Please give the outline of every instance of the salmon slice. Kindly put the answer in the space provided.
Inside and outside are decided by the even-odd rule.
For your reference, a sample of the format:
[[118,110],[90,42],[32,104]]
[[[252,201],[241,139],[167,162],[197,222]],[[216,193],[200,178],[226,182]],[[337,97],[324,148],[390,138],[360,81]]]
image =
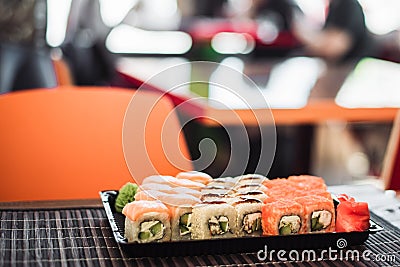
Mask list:
[[170,176],[158,175],[154,175],[148,177],[144,179],[142,185],[150,183],[157,183],[164,184],[168,185],[172,187],[178,187],[180,186],[199,190],[200,189],[204,187],[205,185],[201,183],[192,181],[187,179],[180,179]]
[[207,173],[196,171],[189,171],[187,172],[181,172],[177,174],[176,178],[180,179],[184,179],[191,180],[191,181],[201,183],[205,185],[209,183],[213,178],[209,175]]
[[163,202],[157,201],[139,200],[141,201],[135,201],[128,204],[124,207],[122,213],[132,221],[136,221],[139,217],[146,213],[153,212],[160,213],[164,213],[168,214],[169,217],[170,215],[169,209],[162,203]]

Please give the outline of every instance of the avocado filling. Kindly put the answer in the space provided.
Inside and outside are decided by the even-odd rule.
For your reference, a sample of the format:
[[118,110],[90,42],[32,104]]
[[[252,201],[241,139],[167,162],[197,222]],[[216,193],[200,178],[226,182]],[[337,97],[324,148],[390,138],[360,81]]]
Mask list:
[[182,236],[186,235],[190,233],[191,225],[191,220],[190,222],[191,216],[193,214],[189,213],[184,213],[180,218],[179,223],[180,235]]
[[217,216],[212,216],[209,220],[208,225],[209,223],[209,228],[212,236],[213,235],[222,235],[229,231],[230,230],[229,225],[229,220],[226,216],[222,216],[216,217]]
[[312,213],[311,220],[311,231],[318,231],[322,230],[326,228],[330,225],[332,220],[332,213],[326,210],[322,210],[320,211],[315,211]]
[[243,217],[243,231],[249,234],[261,230],[261,212],[258,212],[254,213],[248,214]]
[[150,221],[142,222],[140,225],[140,231],[138,235],[139,240],[145,242],[149,242],[155,240],[161,239],[162,238],[164,234],[165,226],[160,221],[156,220],[154,221]]
[[299,216],[295,215],[291,215],[289,216],[283,216],[280,221],[279,226],[279,234],[282,235],[288,235],[298,233],[300,229],[301,225],[301,221]]

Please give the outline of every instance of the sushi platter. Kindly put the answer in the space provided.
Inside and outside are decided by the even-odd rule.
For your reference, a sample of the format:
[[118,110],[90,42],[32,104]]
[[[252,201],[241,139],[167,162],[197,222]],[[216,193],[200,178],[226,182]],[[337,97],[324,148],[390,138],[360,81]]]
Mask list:
[[[175,197],[159,192],[167,190],[166,186],[155,186],[160,177],[149,177],[149,188],[156,188],[160,190],[151,195],[145,185],[134,189],[136,196],[121,205],[120,200],[126,193],[126,189],[103,191],[100,194],[108,219],[116,241],[125,252],[132,257],[155,256],[171,256],[213,254],[256,253],[266,249],[275,250],[326,249],[340,249],[350,246],[363,244],[370,235],[383,229],[370,219],[367,207],[368,217],[360,210],[357,218],[345,217],[348,213],[344,204],[338,208],[339,202],[321,190],[314,189],[319,186],[314,182],[311,196],[301,196],[300,192],[292,193],[296,202],[289,199],[275,200],[282,197],[280,191],[289,191],[282,181],[276,180],[267,181],[264,185],[271,188],[261,187],[274,197],[263,197],[261,202],[254,197],[259,197],[259,191],[251,188],[259,177],[246,184],[246,190],[241,190],[244,186],[238,183],[234,186],[235,197],[233,197],[220,186],[218,179],[209,182],[208,186],[201,188],[201,203],[195,203],[192,197],[181,197],[192,191],[185,189],[183,194],[181,188],[178,194],[174,192]],[[185,207],[171,208],[168,201],[178,204],[193,202]],[[356,203],[349,198],[341,201],[354,207],[364,203]],[[296,178],[292,180],[304,187],[308,187],[303,182],[304,177]],[[278,183],[283,190],[275,191],[271,189]],[[307,181],[318,180],[307,177]],[[297,225],[297,217],[301,222]],[[291,192],[297,191],[291,188]]]

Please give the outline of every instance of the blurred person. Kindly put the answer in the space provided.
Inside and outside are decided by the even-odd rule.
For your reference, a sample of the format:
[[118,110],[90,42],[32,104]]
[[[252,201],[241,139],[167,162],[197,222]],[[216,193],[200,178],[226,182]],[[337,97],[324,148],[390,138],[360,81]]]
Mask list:
[[47,5],[46,0],[0,0],[0,93],[4,93],[16,90],[34,88],[52,87],[56,86],[56,78],[54,68],[51,59],[49,49],[46,44]]
[[366,27],[364,14],[361,6],[357,0],[326,0],[328,5],[327,15],[324,26],[321,30],[314,29],[306,22],[302,16],[296,16],[294,23],[294,32],[299,41],[304,44],[306,51],[313,55],[322,57],[331,62],[342,62],[351,59],[359,59],[363,57],[374,55],[374,48],[373,41]]
[[71,3],[65,39],[61,47],[65,58],[71,69],[74,81],[78,85],[107,85],[111,84],[115,76],[115,57],[105,46],[105,41],[111,29],[104,22],[101,16],[100,9],[100,2],[97,0],[73,0]]

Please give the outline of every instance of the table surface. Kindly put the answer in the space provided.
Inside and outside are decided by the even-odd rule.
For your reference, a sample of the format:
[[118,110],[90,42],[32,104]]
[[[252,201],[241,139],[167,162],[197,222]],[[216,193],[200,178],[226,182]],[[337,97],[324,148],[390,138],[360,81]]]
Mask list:
[[138,86],[143,82],[169,94],[190,106],[186,113],[195,112],[189,115],[203,117],[203,122],[211,125],[217,121],[224,125],[251,124],[291,124],[314,123],[329,120],[358,121],[392,121],[400,104],[400,96],[398,92],[400,81],[400,65],[391,62],[370,58],[339,65],[330,65],[318,58],[298,57],[270,60],[248,60],[231,57],[224,59],[220,65],[208,62],[190,62],[183,58],[139,58],[132,57],[119,59],[118,71],[131,79],[134,85]]
[[[372,219],[385,228],[383,231],[371,235],[365,244],[346,248],[346,251],[355,249],[361,252],[367,250],[371,252],[368,259],[362,259],[358,261],[341,259],[328,259],[327,254],[323,261],[279,261],[276,257],[271,261],[259,262],[256,253],[217,255],[208,255],[184,257],[143,257],[135,258],[131,257],[119,246],[115,240],[104,210],[99,200],[94,201],[66,201],[19,203],[0,203],[0,266],[18,266],[23,265],[36,266],[76,266],[80,265],[89,266],[191,266],[215,265],[234,266],[241,264],[267,264],[273,266],[400,266],[400,229],[372,213]],[[334,190],[349,190],[354,193],[364,189],[364,197],[374,188],[364,187],[335,187]],[[378,195],[383,196],[382,191],[374,191]],[[386,261],[381,260],[386,256]]]

